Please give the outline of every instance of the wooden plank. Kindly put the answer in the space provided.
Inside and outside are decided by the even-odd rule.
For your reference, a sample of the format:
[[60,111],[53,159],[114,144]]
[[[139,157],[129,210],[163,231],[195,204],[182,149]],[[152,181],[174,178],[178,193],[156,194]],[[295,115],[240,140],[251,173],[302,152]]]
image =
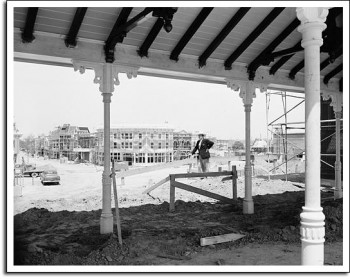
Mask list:
[[221,172],[215,172],[197,173],[187,173],[171,174],[175,177],[173,178],[181,178],[198,177],[210,177],[223,176],[232,175],[232,171],[223,171]]
[[121,225],[119,211],[118,199],[117,192],[116,182],[114,165],[114,161],[113,160],[112,165],[111,174],[113,183],[113,187],[115,204],[115,209],[117,226],[118,240],[120,245],[122,245],[122,244]]
[[168,176],[170,177],[170,192],[169,207],[169,211],[171,212],[175,211],[175,187],[174,182],[175,184],[175,179],[172,175]]
[[202,238],[200,240],[200,245],[203,246],[226,242],[233,241],[237,240],[244,237],[245,235],[233,233],[229,234],[214,236]]
[[148,188],[144,191],[143,190],[142,194],[147,194],[156,188],[167,182],[170,179],[169,176],[161,180],[154,185]]
[[187,185],[186,184],[175,181],[171,181],[171,185],[181,189],[199,194],[207,197],[222,201],[226,203],[231,204],[235,202],[233,200],[228,198],[214,193]]
[[192,163],[196,162],[196,159],[192,158],[188,158],[188,159],[174,161],[172,162],[161,164],[152,166],[124,171],[117,173],[116,176],[117,178],[122,177],[126,177],[130,176],[159,170],[164,169],[176,167]]

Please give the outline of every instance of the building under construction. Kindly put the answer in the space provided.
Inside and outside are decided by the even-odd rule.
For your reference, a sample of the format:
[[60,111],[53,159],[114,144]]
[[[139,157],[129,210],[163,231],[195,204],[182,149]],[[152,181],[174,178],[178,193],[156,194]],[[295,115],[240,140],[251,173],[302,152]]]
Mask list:
[[59,126],[56,130],[50,132],[48,139],[49,150],[48,153],[49,158],[54,159],[59,159],[65,156],[69,161],[77,160],[92,161],[94,148],[96,140],[96,137],[90,133],[89,129],[86,127],[73,126],[69,124],[64,124],[63,126]]

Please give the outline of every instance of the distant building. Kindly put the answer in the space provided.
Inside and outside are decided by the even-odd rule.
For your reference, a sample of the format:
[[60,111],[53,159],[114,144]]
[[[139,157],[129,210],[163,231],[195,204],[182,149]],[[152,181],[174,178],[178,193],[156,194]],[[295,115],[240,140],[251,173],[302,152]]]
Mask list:
[[[143,126],[139,125],[135,126],[130,125],[126,126],[118,125],[120,126],[111,127],[110,137],[111,141],[111,159],[118,161],[127,161],[129,165],[146,165],[160,163],[164,163],[173,161],[174,152],[173,147],[173,129],[166,126]],[[96,164],[103,164],[104,158],[104,153],[103,128],[97,130],[97,135],[98,141],[95,149],[96,157]]]
[[174,160],[180,160],[188,157],[189,153],[191,152],[194,147],[194,145],[192,141],[192,133],[183,130],[179,131],[174,131],[173,136],[173,144],[174,156]]
[[283,133],[279,129],[275,129],[275,133],[273,135],[271,150],[273,154],[285,154],[293,156],[302,153],[305,149],[305,134],[304,132],[300,132],[288,133],[287,134]]
[[74,160],[78,159],[81,160],[92,161],[94,148],[96,143],[95,136],[91,134],[88,128],[86,127],[73,126],[69,124],[65,124],[62,126],[60,126],[55,130],[51,132],[48,138],[49,148],[49,157],[56,159],[67,156],[68,160]]
[[40,156],[48,156],[49,154],[49,140],[48,136],[38,136],[38,137],[34,139],[34,149],[35,155]]
[[266,141],[261,139],[256,139],[251,147],[251,151],[254,153],[263,153],[267,152],[268,148],[268,145]]

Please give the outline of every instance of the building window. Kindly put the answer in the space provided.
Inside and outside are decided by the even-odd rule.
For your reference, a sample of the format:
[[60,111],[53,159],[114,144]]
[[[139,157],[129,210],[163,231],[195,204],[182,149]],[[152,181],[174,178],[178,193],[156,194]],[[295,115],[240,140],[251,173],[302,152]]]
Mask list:
[[133,134],[131,132],[129,135],[130,140],[131,139],[133,139]]
[[160,135],[159,133],[158,138],[161,139],[161,134]]
[[161,143],[159,143],[158,146],[159,149],[163,148],[162,147]]
[[154,144],[153,141],[150,145],[152,149],[154,148]]
[[121,148],[124,149],[124,142],[121,143]]
[[142,147],[142,143],[140,141],[139,146],[140,150]]
[[154,134],[152,132],[150,136],[151,138],[152,140],[154,138]]
[[166,148],[169,148],[169,143],[167,141],[166,146]]
[[166,138],[168,141],[169,137],[169,134],[166,134]]
[[143,134],[139,133],[139,139],[142,139],[142,135]]
[[152,153],[148,153],[148,163],[153,163],[154,161],[154,155]]
[[127,132],[125,135],[125,139],[129,139],[129,134]]
[[114,139],[117,139],[117,135],[118,134],[114,133]]
[[114,142],[114,148],[117,148],[117,144],[118,143]]

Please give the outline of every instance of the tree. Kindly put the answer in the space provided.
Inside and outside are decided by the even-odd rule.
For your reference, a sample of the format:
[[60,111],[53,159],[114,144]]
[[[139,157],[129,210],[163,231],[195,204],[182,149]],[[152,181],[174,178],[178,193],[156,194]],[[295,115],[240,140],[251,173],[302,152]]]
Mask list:
[[232,149],[235,150],[240,150],[244,149],[244,144],[240,141],[235,141],[232,146]]
[[20,144],[21,148],[24,148],[27,152],[32,153],[34,153],[35,141],[35,139],[33,135],[31,135],[27,136],[27,137],[20,140]]

